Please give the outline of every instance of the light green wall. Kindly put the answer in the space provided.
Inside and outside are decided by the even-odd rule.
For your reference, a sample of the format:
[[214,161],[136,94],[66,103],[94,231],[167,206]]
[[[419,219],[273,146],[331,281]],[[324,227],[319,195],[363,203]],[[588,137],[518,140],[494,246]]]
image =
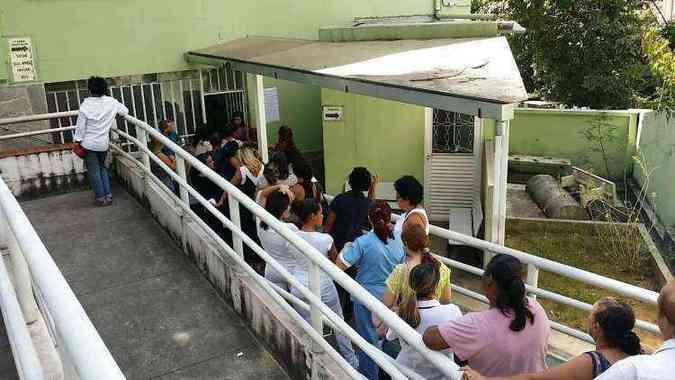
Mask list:
[[[640,138],[638,156],[642,160],[645,170],[642,170],[641,165],[636,161],[634,165],[635,170],[632,176],[642,185],[648,184],[648,198],[662,222],[675,234],[675,189],[673,176],[675,172],[675,119],[666,120],[665,115],[660,115],[655,112],[645,114]],[[645,174],[651,172],[647,181]]]
[[[264,83],[265,88],[277,87],[279,94],[280,121],[267,123],[267,130],[268,144],[271,148],[277,141],[277,132],[280,126],[286,125],[292,128],[294,132],[294,139],[299,149],[304,152],[313,151],[319,151],[323,149],[322,132],[321,99],[321,90],[317,87],[301,85],[294,82],[265,78]],[[247,81],[252,124],[257,127],[255,107],[255,76],[249,75]]]
[[331,90],[323,89],[321,95],[322,105],[343,106],[343,121],[323,121],[324,158],[328,193],[339,193],[352,168],[356,166],[365,166],[373,173],[380,176],[382,182],[392,182],[402,175],[411,174],[423,182],[424,164],[424,108],[405,104]]
[[243,1],[203,0],[190,1],[180,0],[52,0],[46,1],[24,0],[1,0],[0,5],[0,35],[5,36],[29,36],[33,38],[41,81],[52,82],[84,78],[94,73],[106,76],[115,76],[184,70],[188,68],[182,56],[186,51],[249,35],[261,35],[317,39],[320,26],[348,26],[355,16],[384,16],[410,14],[431,14],[433,0],[410,1],[364,0],[339,1],[335,0],[265,0]]
[[[587,141],[582,134],[583,130],[589,127],[591,122],[596,120],[604,113],[600,111],[535,110],[529,109],[517,109],[510,128],[509,152],[513,154],[536,155],[570,159],[573,165],[589,170],[600,176],[607,176],[601,153],[593,151],[600,145]],[[608,122],[616,126],[614,141],[606,147],[610,173],[609,177],[614,180],[623,180],[625,170],[630,170],[632,163],[631,158],[634,153],[635,135],[637,128],[637,117],[635,112],[623,111],[607,111]]]

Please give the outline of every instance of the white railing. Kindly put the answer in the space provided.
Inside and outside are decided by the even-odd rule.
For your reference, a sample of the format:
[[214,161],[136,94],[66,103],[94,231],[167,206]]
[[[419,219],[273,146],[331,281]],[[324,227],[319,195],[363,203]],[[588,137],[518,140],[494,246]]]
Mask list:
[[0,296],[2,300],[3,315],[7,326],[18,371],[32,379],[43,379],[42,369],[35,353],[36,349],[27,333],[26,324],[36,320],[35,315],[39,312],[35,304],[33,289],[38,296],[40,307],[45,313],[43,317],[52,327],[55,347],[64,347],[65,356],[60,358],[64,363],[73,367],[80,379],[124,379],[124,376],[65,279],[5,182],[0,177],[0,229],[2,241],[6,246],[13,268],[14,285],[8,282],[6,266],[0,264]]
[[[198,223],[203,224],[190,208],[189,201],[189,194],[233,233],[233,247],[229,247],[222,239],[217,238],[230,258],[241,264],[239,269],[244,270],[271,295],[277,300],[279,296],[278,291],[243,261],[243,244],[247,245],[269,265],[281,274],[302,296],[302,301],[287,293],[282,295],[292,299],[294,303],[305,302],[309,304],[311,324],[316,333],[313,337],[318,338],[322,335],[324,321],[348,338],[368,355],[385,371],[395,379],[420,378],[414,372],[397,364],[393,359],[366,341],[350,326],[320,300],[320,276],[321,270],[339,284],[382,320],[403,339],[451,379],[458,379],[460,375],[457,365],[447,360],[446,356],[426,348],[419,334],[388,308],[337,267],[331,261],[233,185],[146,123],[130,116],[125,116],[126,120],[136,126],[136,138],[116,128],[113,133],[136,145],[142,155],[140,161],[119,147],[113,145],[113,149],[120,154],[131,159],[147,173],[151,174],[150,164],[151,160],[173,178],[179,186],[180,199],[179,206],[192,215]],[[243,206],[282,236],[310,260],[309,286],[305,286],[241,230],[239,218],[239,205]],[[187,163],[227,193],[231,218],[227,218],[188,184],[184,169]],[[147,141],[150,136],[160,141],[175,153],[177,170],[174,172],[147,148]],[[349,367],[344,360],[339,358],[338,362],[353,378],[364,378],[359,373]],[[151,175],[153,182],[162,183],[159,179]],[[322,347],[326,347],[325,343],[317,342]],[[332,356],[337,357],[331,347]],[[295,312],[296,319],[302,319]]]
[[[150,166],[151,159],[177,182],[180,189],[180,206],[216,239],[229,257],[240,264],[240,268],[247,273],[269,293],[285,310],[299,318],[298,314],[282,300],[286,299],[300,309],[310,310],[313,331],[310,335],[316,343],[333,357],[339,359],[338,355],[322,338],[322,325],[324,321],[331,327],[347,336],[394,378],[417,377],[410,370],[399,366],[377,348],[364,341],[353,329],[321,302],[320,297],[317,293],[317,275],[311,276],[309,287],[302,286],[298,281],[240,229],[239,218],[239,204],[243,205],[292,244],[312,261],[314,275],[321,269],[378,316],[407,342],[451,378],[457,378],[459,374],[456,367],[444,357],[424,347],[420,336],[396,315],[306,242],[300,238],[235,187],[146,123],[129,116],[125,119],[136,127],[136,138],[116,128],[115,133],[139,148],[141,160],[115,145],[112,149],[133,161],[148,174],[153,181],[161,185],[161,181],[153,175]],[[656,305],[657,293],[583,270],[435,226],[431,226],[430,233],[445,240],[451,240],[495,254],[502,253],[516,257],[528,266],[528,293],[580,310],[590,311],[593,306],[581,301],[539,288],[536,279],[540,269],[608,290],[650,305]],[[187,183],[185,170],[186,162],[229,194],[230,216],[229,220]],[[267,264],[282,274],[285,279],[302,294],[302,300],[271,285],[246,264],[243,259],[243,243],[252,248]],[[189,194],[233,232],[233,243],[231,248],[193,213],[189,206]],[[176,153],[177,171],[173,171],[146,148],[149,135],[156,138]],[[477,275],[483,275],[481,269],[443,257],[438,258],[450,267]],[[592,338],[580,331],[553,321],[553,328],[564,333],[592,343]],[[485,296],[453,284],[453,291],[483,302],[487,301]],[[637,321],[636,327],[659,335],[658,326],[644,321]],[[343,359],[337,361],[352,377],[359,378],[363,377],[349,367]]]

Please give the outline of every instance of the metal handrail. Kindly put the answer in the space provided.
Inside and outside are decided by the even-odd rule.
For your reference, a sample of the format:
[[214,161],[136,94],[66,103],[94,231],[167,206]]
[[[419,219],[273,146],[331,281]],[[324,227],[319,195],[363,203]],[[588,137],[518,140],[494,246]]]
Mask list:
[[6,218],[6,222],[17,243],[21,249],[30,269],[34,285],[43,296],[55,325],[58,335],[62,338],[64,348],[76,371],[81,379],[126,379],[124,376],[65,279],[17,201],[4,181],[0,177],[0,207]]
[[30,380],[40,380],[44,378],[42,368],[22,311],[12,283],[9,278],[9,273],[6,267],[2,256],[0,256],[0,307],[10,342],[16,367],[21,379]]
[[[231,207],[240,203],[283,237],[309,259],[317,272],[321,270],[348,291],[365,306],[374,313],[403,339],[447,376],[453,379],[459,378],[460,373],[456,365],[448,361],[445,355],[428,349],[424,344],[419,334],[393,312],[332,263],[312,246],[233,185],[169,139],[146,123],[131,116],[125,116],[126,120],[138,127],[137,136],[144,138],[146,133],[161,142],[175,153],[177,158],[185,161],[228,194],[228,201]],[[287,280],[302,293],[310,301],[313,312],[325,315],[333,322],[345,328],[350,328],[347,324],[320,301],[312,280],[310,269],[310,288],[314,296],[289,273]],[[238,226],[223,216],[221,220],[235,233],[235,249],[237,238],[248,243],[261,257],[268,254],[263,250],[256,250],[256,244],[244,234],[236,234]],[[163,165],[160,160],[155,162],[170,175],[181,182],[181,190],[188,192],[192,190],[182,177]],[[140,141],[124,132],[114,129],[116,133],[139,146],[144,155],[148,155],[147,147]],[[204,200],[206,208],[219,218],[223,215]],[[373,357],[384,368],[392,366],[388,363]],[[362,339],[358,334],[354,336],[346,335],[354,341]],[[388,368],[391,372],[401,374],[396,368]],[[280,272],[283,273],[283,267],[279,266]]]

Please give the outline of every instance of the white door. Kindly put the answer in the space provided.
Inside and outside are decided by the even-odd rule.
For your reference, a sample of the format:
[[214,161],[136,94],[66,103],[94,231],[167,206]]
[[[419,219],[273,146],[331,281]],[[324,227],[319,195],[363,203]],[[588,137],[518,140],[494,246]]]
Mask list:
[[482,220],[482,210],[480,205],[481,173],[481,131],[479,118],[468,115],[427,108],[425,122],[425,205],[431,221],[450,223],[450,227],[459,224],[464,226],[457,231],[475,235]]

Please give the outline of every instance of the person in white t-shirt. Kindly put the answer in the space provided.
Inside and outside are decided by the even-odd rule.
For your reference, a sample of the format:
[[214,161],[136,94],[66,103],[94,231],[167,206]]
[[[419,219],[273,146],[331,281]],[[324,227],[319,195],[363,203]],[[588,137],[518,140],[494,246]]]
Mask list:
[[[414,267],[411,271],[408,279],[410,287],[415,293],[403,301],[398,312],[399,316],[419,333],[423,334],[428,327],[451,321],[461,317],[461,311],[456,305],[450,304],[441,305],[436,295],[436,289],[440,279],[440,272],[437,264],[430,262],[425,262]],[[426,379],[444,379],[445,375],[403,340],[401,340],[401,350],[396,359],[398,363],[411,369]],[[440,352],[448,357],[448,361],[452,363],[455,359],[451,350],[447,349]],[[393,330],[388,330],[386,336],[388,340],[393,340],[398,337]]]
[[651,355],[638,355],[627,358],[616,363],[595,380],[671,380],[675,378],[675,281],[671,280],[667,285],[662,288],[658,300],[658,318],[657,322],[663,338],[665,342]]
[[[319,251],[319,253],[329,258],[331,262],[335,262],[337,254],[333,239],[329,234],[318,232],[317,228],[323,224],[323,213],[320,203],[310,198],[302,201],[293,202],[292,210],[302,224],[298,235]],[[327,274],[321,271],[321,301],[343,319],[343,313],[335,284]],[[343,358],[355,368],[358,368],[358,361],[351,343],[347,337],[336,332],[335,336],[338,345],[338,349]],[[303,253],[298,251],[294,248],[297,259],[296,278],[305,286],[309,286],[309,271],[313,264],[311,260]],[[298,311],[305,319],[309,320],[309,312],[302,310]],[[293,287],[292,294],[301,297],[297,289]]]
[[80,106],[77,121],[77,125],[72,139],[80,144],[87,151],[84,160],[88,177],[95,196],[96,206],[107,206],[112,204],[112,195],[110,185],[110,179],[105,164],[109,143],[109,133],[117,115],[123,116],[128,114],[128,109],[115,99],[107,95],[108,90],[106,79],[99,77],[91,77],[88,81],[88,88],[91,96],[86,98]]

